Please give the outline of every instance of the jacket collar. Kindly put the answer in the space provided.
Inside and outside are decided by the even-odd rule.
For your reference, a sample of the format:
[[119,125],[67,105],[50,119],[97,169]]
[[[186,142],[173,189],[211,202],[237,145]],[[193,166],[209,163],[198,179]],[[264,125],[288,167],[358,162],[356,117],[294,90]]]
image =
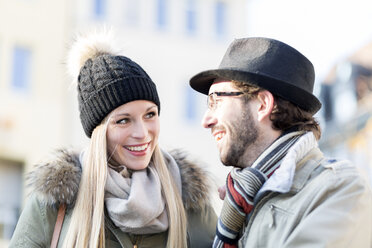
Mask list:
[[[81,177],[81,164],[79,158],[79,152],[63,149],[56,151],[51,160],[36,165],[35,169],[27,175],[27,185],[32,188],[32,192],[35,193],[39,200],[48,206],[57,207],[61,204],[67,204],[68,207],[73,207],[77,194]],[[182,187],[182,199],[186,210],[192,210],[196,211],[203,210],[210,204],[210,191],[211,179],[207,172],[198,165],[190,161],[185,153],[179,150],[174,150],[170,152],[179,167]]]
[[308,132],[301,137],[289,150],[287,154],[283,159],[281,165],[267,181],[260,190],[257,195],[255,201],[263,196],[265,192],[271,191],[281,193],[286,193],[290,191],[297,191],[302,188],[313,171],[319,164],[323,156],[320,150],[319,150],[317,141],[312,132]]
[[297,192],[301,190],[305,185],[308,180],[312,175],[313,174],[315,169],[321,164],[321,162],[324,158],[322,152],[321,152],[318,147],[311,149],[307,155],[299,162],[296,168],[295,175],[293,179],[293,183],[290,190],[291,191]]

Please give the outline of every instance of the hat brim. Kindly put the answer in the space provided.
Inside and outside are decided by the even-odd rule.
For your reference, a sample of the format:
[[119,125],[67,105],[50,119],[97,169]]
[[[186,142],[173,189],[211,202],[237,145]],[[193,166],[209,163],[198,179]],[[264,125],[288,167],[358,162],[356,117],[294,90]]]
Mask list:
[[293,103],[309,113],[314,114],[321,108],[321,103],[314,95],[304,90],[286,82],[272,78],[266,75],[231,69],[218,69],[214,70],[208,70],[200,73],[194,76],[190,79],[190,86],[195,90],[203,94],[208,95],[209,90],[215,79],[219,78],[220,79],[232,80],[246,82],[260,87],[269,91],[273,94],[281,97]]

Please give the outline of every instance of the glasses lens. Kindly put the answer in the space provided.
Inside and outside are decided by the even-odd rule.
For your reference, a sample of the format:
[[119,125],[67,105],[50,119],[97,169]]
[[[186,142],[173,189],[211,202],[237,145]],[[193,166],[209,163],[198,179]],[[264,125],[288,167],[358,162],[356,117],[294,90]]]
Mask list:
[[214,103],[214,95],[216,94],[212,93],[208,95],[207,101],[207,105],[209,109],[213,109]]

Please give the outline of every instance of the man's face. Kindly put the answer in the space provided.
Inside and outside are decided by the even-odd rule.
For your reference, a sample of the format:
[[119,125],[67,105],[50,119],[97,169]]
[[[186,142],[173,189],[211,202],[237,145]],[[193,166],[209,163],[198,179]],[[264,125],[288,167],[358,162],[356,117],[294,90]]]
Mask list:
[[212,134],[215,138],[220,155],[220,159],[224,165],[228,166],[245,167],[244,162],[242,158],[246,150],[255,143],[259,135],[256,121],[251,110],[251,100],[247,103],[242,99],[243,95],[233,96],[216,96],[217,92],[238,92],[239,90],[235,88],[231,82],[227,81],[222,81],[213,84],[210,88],[209,94],[214,93],[215,97],[214,105],[209,108],[205,114],[202,121],[202,126],[205,128],[210,128]]

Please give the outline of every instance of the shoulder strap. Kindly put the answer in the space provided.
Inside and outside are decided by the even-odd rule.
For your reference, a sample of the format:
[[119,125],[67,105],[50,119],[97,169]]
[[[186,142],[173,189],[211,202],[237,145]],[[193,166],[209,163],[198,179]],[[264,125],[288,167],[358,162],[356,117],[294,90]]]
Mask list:
[[66,204],[62,204],[59,206],[56,223],[54,229],[51,245],[50,247],[52,248],[56,248],[58,243],[59,238],[62,227],[63,222],[65,214],[66,206]]
[[121,247],[134,247],[134,246],[128,234],[123,232],[118,228],[115,227],[111,220],[107,217],[106,216],[107,214],[105,209],[105,225],[108,230],[109,230],[119,243],[120,243]]

